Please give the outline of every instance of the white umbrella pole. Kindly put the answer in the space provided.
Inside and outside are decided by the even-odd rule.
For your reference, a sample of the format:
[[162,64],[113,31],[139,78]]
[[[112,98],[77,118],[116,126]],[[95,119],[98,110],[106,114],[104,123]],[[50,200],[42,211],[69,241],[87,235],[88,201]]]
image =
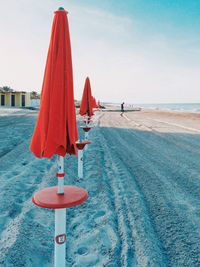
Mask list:
[[65,208],[63,209],[55,209],[55,259],[54,266],[57,267],[65,267],[65,260],[66,242],[66,210]]
[[[63,174],[64,172],[64,157],[60,156],[58,156],[58,174]],[[64,177],[58,177],[58,194],[64,194]]]
[[79,179],[83,178],[83,150],[78,150],[78,177]]
[[[85,132],[85,139],[88,140],[88,132]],[[86,145],[86,147],[87,147],[87,146]]]
[[[88,140],[88,132],[85,132],[85,140]],[[88,146],[87,144],[84,149],[87,150]]]
[[[86,127],[88,127],[88,114],[86,112]],[[85,132],[85,139],[88,140],[88,132]],[[87,150],[88,146],[86,144],[85,149],[86,150]]]
[[[65,260],[66,240],[66,210],[65,208],[63,209],[55,209],[55,259],[54,266],[57,267],[65,267]],[[60,156],[58,156],[58,174],[64,174],[64,157]],[[62,177],[58,177],[58,194],[64,194],[64,176]]]

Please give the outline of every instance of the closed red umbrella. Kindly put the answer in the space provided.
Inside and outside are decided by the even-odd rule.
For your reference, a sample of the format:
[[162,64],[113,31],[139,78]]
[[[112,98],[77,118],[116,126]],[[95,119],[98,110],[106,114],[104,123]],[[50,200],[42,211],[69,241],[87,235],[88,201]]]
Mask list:
[[84,89],[82,97],[80,109],[79,113],[81,116],[85,115],[91,117],[93,115],[94,115],[92,107],[92,101],[91,96],[92,98],[91,90],[90,81],[88,77],[87,76],[85,83]]
[[95,104],[95,108],[97,108],[97,104],[95,96],[94,98]]
[[[89,78],[87,76],[85,83],[84,89],[81,102],[79,114],[82,116],[85,115],[85,119],[86,127],[83,127],[81,126],[85,132],[85,138],[87,141],[88,137],[88,131],[89,131],[91,127],[88,126],[91,120],[91,116],[93,116],[94,115],[92,103],[92,96],[90,82]],[[87,150],[87,146],[86,145],[85,150]]]
[[67,153],[72,154],[76,154],[76,142],[78,138],[76,122],[76,117],[74,101],[73,86],[72,61],[71,56],[71,49],[69,31],[67,16],[67,12],[63,10],[59,10],[55,12],[55,14],[52,29],[51,37],[47,59],[42,89],[40,109],[34,133],[32,139],[30,147],[35,156],[40,158],[44,157],[51,158],[55,153],[63,157]]
[[76,122],[76,117],[74,101],[72,65],[70,40],[67,16],[67,12],[61,7],[55,14],[52,28],[50,44],[47,58],[45,71],[42,89],[40,109],[36,125],[30,147],[35,156],[40,158],[44,157],[51,158],[54,154],[58,154],[58,187],[50,187],[35,193],[33,197],[33,202],[40,207],[55,209],[55,267],[65,267],[66,235],[66,208],[78,205],[82,203],[87,199],[88,195],[84,189],[74,186],[64,186],[64,168],[63,157],[67,154],[76,154],[76,142],[78,138]]
[[92,108],[96,108],[97,106],[95,97],[92,96],[92,101],[91,99],[92,103]]

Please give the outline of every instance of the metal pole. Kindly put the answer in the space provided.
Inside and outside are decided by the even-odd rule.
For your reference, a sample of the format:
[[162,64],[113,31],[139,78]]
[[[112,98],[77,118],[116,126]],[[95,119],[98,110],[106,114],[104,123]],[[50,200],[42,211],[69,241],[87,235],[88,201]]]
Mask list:
[[86,113],[86,128],[88,125],[88,113]]
[[[88,113],[86,113],[86,127],[88,127]],[[85,132],[85,139],[88,140],[88,132]],[[85,150],[87,150],[87,144],[85,147]]]
[[78,177],[79,179],[83,178],[83,150],[78,150]]
[[[55,259],[54,266],[57,267],[65,267],[65,262],[66,234],[66,209],[55,209]],[[58,174],[62,174],[61,177],[58,176],[58,194],[64,194],[64,162],[64,157],[60,156],[58,156]]]
[[[60,174],[64,173],[64,157],[60,156],[58,156],[58,173]],[[58,177],[58,194],[64,194],[64,177]]]
[[66,241],[66,209],[55,209],[55,259],[54,266],[57,267],[65,267],[65,259]]
[[[88,132],[85,132],[85,140],[88,140]],[[86,145],[84,149],[86,151],[88,149],[88,145]]]

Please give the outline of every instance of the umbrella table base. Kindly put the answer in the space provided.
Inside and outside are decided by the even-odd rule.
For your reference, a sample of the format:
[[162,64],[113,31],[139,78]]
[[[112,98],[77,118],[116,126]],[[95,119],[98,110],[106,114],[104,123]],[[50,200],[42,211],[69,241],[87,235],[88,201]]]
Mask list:
[[88,121],[85,119],[82,121],[87,124],[91,124],[90,123],[94,121],[92,120],[88,120]]
[[91,144],[91,141],[85,139],[85,140],[78,141],[76,142],[76,146],[78,150],[83,150],[85,146],[85,145],[90,144]]
[[87,191],[79,187],[75,186],[64,186],[64,194],[57,194],[58,188],[57,186],[54,187],[49,187],[35,193],[32,199],[33,203],[36,205],[44,208],[55,209],[67,208],[79,205],[87,200],[88,196],[88,195]]
[[92,126],[80,126],[80,128],[82,128],[85,132],[89,132],[90,129],[94,127]]
[[79,187],[73,186],[64,186],[64,194],[58,194],[58,187],[56,186],[47,188],[35,193],[32,199],[33,203],[38,206],[44,208],[55,209],[55,263],[54,267],[65,267],[65,261],[66,239],[66,208],[76,206],[86,201],[88,197],[87,191]]

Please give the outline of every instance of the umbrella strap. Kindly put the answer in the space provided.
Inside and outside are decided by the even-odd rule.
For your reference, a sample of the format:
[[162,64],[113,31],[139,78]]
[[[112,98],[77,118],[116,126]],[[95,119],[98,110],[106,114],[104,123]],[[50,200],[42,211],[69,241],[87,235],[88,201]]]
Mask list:
[[59,177],[64,177],[65,176],[65,172],[61,173],[56,173],[56,176]]

